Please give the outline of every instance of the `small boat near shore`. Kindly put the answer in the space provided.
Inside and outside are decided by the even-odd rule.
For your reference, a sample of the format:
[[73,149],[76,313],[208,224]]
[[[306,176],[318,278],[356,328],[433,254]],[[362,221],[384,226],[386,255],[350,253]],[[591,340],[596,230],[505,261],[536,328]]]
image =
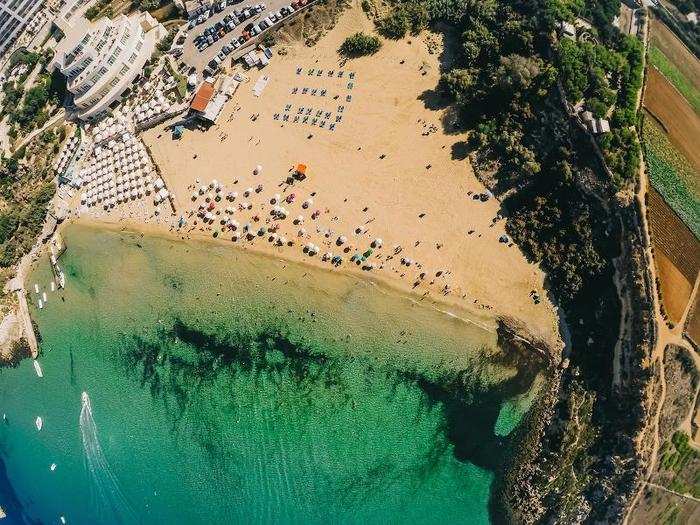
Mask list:
[[43,420],[41,416],[38,416],[35,421],[35,425],[38,431],[41,431],[43,427]]
[[36,374],[39,378],[43,378],[43,371],[37,359],[33,360],[33,364]]

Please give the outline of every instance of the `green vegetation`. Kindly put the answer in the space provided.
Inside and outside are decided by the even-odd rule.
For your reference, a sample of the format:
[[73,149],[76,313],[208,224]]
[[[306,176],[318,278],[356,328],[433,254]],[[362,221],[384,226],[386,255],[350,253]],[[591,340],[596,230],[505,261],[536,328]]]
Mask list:
[[643,69],[643,46],[639,40],[630,36],[617,34],[604,44],[585,41],[576,41],[565,38],[559,42],[557,64],[564,89],[572,105],[582,101],[587,109],[599,118],[610,117],[611,132],[598,137],[598,142],[605,155],[605,159],[614,176],[613,181],[617,188],[622,189],[634,181],[640,165],[640,149],[636,134],[630,127],[636,123],[637,95],[642,85]]
[[678,431],[673,434],[670,441],[665,443],[660,452],[660,467],[672,474],[668,488],[682,494],[689,493],[695,497],[700,497],[700,475],[697,471],[697,465],[689,466],[700,459],[700,454],[689,445],[689,436],[682,431]]
[[181,101],[187,96],[187,79],[173,68],[169,60],[165,60],[165,66],[169,72],[177,82],[176,89]]
[[649,176],[653,185],[669,205],[698,238],[700,238],[700,182],[692,165],[677,151],[661,128],[654,122],[653,117],[646,115],[643,121],[642,133]]
[[409,32],[415,35],[427,26],[429,17],[428,11],[423,2],[415,0],[410,0],[406,2],[396,4],[388,15],[377,22],[377,27],[380,33],[387,38],[396,39],[403,38]]
[[693,108],[696,113],[700,114],[700,90],[695,87],[671,61],[664,55],[662,51],[651,44],[649,48],[648,56],[650,64],[656,67],[671,83],[683,96]]
[[359,32],[345,39],[339,50],[340,53],[348,57],[356,57],[374,54],[380,49],[381,45],[379,38],[373,35],[369,35]]
[[96,3],[86,10],[85,15],[87,19],[92,21],[102,16],[111,17],[113,13],[113,10],[110,4],[111,4],[112,0],[98,0]]
[[0,267],[5,267],[13,265],[30,249],[41,230],[46,213],[47,205],[56,189],[46,168],[36,172],[26,167],[20,162],[25,151],[20,151],[9,158],[0,157],[0,196],[5,201],[0,214]]

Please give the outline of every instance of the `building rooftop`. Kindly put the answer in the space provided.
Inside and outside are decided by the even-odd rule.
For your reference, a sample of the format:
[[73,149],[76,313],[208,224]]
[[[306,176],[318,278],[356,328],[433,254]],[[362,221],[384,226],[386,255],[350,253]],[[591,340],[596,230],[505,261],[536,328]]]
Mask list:
[[214,93],[214,86],[212,83],[205,81],[200,87],[195,95],[191,103],[190,108],[195,111],[201,112],[205,111]]

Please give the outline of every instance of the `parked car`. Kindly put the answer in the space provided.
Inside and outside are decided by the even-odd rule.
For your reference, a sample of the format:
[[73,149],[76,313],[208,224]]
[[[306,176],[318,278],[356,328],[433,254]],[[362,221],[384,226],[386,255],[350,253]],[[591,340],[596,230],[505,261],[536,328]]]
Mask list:
[[211,69],[216,70],[217,67],[218,69],[218,64],[215,59],[213,59],[208,63],[208,67]]

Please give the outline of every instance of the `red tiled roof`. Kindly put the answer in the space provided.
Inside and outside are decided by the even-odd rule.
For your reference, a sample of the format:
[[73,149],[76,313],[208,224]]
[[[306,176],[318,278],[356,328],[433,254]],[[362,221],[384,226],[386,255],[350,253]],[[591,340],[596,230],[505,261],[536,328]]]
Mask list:
[[196,111],[203,112],[206,108],[212,97],[214,92],[214,85],[208,82],[204,82],[196,93],[194,98],[191,103],[190,108]]

